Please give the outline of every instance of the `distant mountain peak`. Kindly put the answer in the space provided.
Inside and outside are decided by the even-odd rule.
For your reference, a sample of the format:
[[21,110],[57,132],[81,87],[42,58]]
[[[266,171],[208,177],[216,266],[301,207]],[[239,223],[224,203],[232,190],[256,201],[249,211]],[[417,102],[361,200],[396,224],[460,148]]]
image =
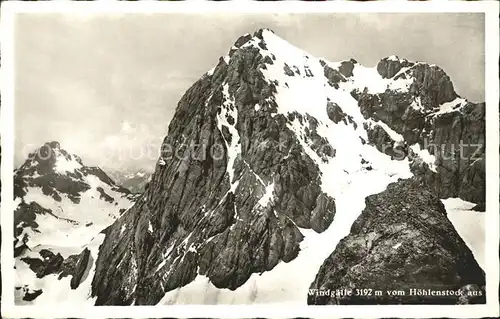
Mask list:
[[269,28],[261,28],[254,32],[253,36],[260,39],[264,39],[264,36],[273,36],[271,35],[277,36],[273,30]]
[[84,166],[82,160],[79,156],[70,153],[61,147],[60,143],[55,141],[45,143],[28,155],[28,157],[24,164],[19,167],[17,171],[21,171],[24,174],[30,174],[39,173],[37,174],[56,173],[61,174],[72,173]]
[[62,194],[66,194],[73,202],[79,202],[79,194],[91,188],[87,177],[92,176],[100,182],[127,196],[131,193],[127,189],[117,186],[113,180],[101,169],[97,167],[86,166],[78,155],[72,154],[62,148],[59,142],[53,141],[44,144],[28,155],[27,159],[19,168],[15,170],[15,195],[21,198],[26,194],[25,187],[42,187],[46,195],[52,196],[55,200],[60,200]]
[[138,195],[132,194],[126,189],[117,185],[98,167],[85,166],[80,157],[64,150],[58,142],[52,141],[44,144],[31,153],[23,164],[14,173],[14,202],[16,207],[14,213],[14,249],[16,268],[19,275],[16,281],[16,302],[31,302],[41,294],[47,294],[51,291],[45,291],[46,285],[54,285],[46,282],[44,276],[51,274],[59,274],[59,280],[68,275],[72,275],[71,283],[68,287],[68,294],[87,278],[83,275],[87,266],[97,258],[96,251],[99,244],[99,233],[117,219],[138,199]]

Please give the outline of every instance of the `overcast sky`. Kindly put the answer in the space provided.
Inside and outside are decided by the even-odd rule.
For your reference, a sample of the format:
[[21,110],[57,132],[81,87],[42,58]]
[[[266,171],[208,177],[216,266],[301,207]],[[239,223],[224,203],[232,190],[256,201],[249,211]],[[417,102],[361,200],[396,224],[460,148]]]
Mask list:
[[219,57],[227,54],[229,48],[240,35],[253,32],[262,27],[273,29],[276,34],[315,56],[337,61],[354,58],[363,65],[373,66],[382,58],[393,54],[415,61],[424,61],[438,65],[446,71],[453,81],[458,94],[474,102],[484,101],[484,14],[451,14],[234,14],[230,15],[160,14],[95,15],[91,17],[50,14],[25,14],[18,16],[16,27],[16,123],[16,165],[22,164],[27,152],[50,140],[60,141],[62,147],[81,156],[86,164],[118,169],[134,167],[153,168],[158,148],[166,132],[178,101],[188,87],[203,74],[217,64]]

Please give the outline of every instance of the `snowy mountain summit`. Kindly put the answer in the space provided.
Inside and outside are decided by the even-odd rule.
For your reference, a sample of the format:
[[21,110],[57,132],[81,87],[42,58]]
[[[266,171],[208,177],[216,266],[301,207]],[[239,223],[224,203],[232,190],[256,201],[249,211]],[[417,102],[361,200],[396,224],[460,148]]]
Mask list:
[[[58,297],[43,292],[45,287],[60,286],[70,289],[78,287],[84,272],[93,265],[92,257],[102,238],[98,235],[102,230],[114,222],[120,214],[132,205],[136,197],[126,189],[118,186],[98,167],[89,167],[84,165],[81,158],[62,149],[58,142],[48,142],[30,154],[25,162],[14,173],[14,190],[16,209],[14,215],[15,233],[14,246],[16,261],[16,296],[20,302],[33,301],[36,297],[36,302],[46,302]],[[71,283],[63,283],[56,277],[64,272],[64,268],[67,273],[72,275]],[[88,297],[88,290],[84,295]]]
[[[419,288],[419,283],[433,282],[435,289],[482,290],[484,274],[470,249],[449,221],[441,199],[456,198],[484,206],[484,104],[474,104],[457,95],[449,78],[439,67],[419,62],[411,62],[394,56],[383,59],[374,67],[364,67],[354,60],[331,62],[317,58],[295,47],[269,30],[261,29],[254,34],[241,36],[214,68],[205,74],[189,88],[179,102],[149,186],[136,203],[103,232],[104,240],[100,246],[91,285],[92,300],[97,305],[218,304],[291,303],[295,304],[356,303],[419,303],[419,297],[340,300],[316,298],[314,293],[322,289],[370,288],[383,288],[388,281],[399,287]],[[483,299],[450,297],[438,300],[442,303],[473,303]],[[456,152],[460,143],[480,146]],[[183,148],[183,156],[172,156],[172,151]],[[443,276],[443,268],[451,275]]]
[[133,193],[142,193],[147,186],[151,177],[151,172],[149,172],[144,169],[136,169],[122,170],[110,169],[106,170],[116,183],[117,184],[129,190]]

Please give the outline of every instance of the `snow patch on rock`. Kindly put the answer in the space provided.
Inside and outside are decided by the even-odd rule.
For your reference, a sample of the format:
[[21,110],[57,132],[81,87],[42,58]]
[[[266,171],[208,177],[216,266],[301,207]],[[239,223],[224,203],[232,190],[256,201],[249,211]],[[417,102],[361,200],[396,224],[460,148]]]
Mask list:
[[437,168],[436,163],[435,165],[436,160],[435,156],[431,154],[430,153],[427,149],[421,149],[419,145],[415,144],[411,146],[410,145],[410,149],[417,155],[426,163],[428,164],[430,170],[437,173]]
[[452,101],[443,103],[439,107],[439,111],[434,112],[433,114],[434,116],[447,113],[458,111],[467,104],[467,101],[462,98],[458,97]]

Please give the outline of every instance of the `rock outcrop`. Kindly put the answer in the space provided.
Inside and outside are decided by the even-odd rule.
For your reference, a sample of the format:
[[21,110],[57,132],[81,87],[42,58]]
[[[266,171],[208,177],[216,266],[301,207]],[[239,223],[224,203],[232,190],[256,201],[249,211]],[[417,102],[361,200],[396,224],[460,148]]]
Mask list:
[[[484,274],[467,246],[460,237],[447,217],[443,204],[432,190],[425,189],[423,184],[413,179],[390,184],[384,192],[366,197],[366,207],[352,226],[350,234],[339,242],[335,250],[325,261],[312,284],[307,304],[322,305],[347,304],[446,304],[485,303],[485,279]],[[331,295],[338,290],[351,290],[352,295]],[[434,295],[428,295],[424,291],[432,291]],[[392,291],[403,291],[391,296]]]
[[57,273],[60,269],[63,263],[64,259],[58,252],[57,255],[48,250],[44,249],[39,252],[42,259],[36,258],[30,258],[26,257],[20,259],[29,265],[32,270],[38,278],[42,278],[47,275]]
[[25,163],[16,170],[14,176],[14,195],[20,199],[26,194],[25,187],[36,187],[41,188],[44,195],[50,196],[55,200],[60,202],[62,194],[66,195],[73,203],[78,204],[80,200],[80,195],[92,187],[85,181],[85,177],[91,175],[97,178],[103,183],[111,186],[116,191],[126,194],[131,193],[128,190],[115,184],[115,182],[98,167],[90,167],[83,164],[81,158],[76,155],[72,154],[61,148],[58,142],[53,141],[46,143],[29,155]]
[[[485,206],[485,103],[472,103],[458,97],[450,79],[441,68],[426,64],[386,58],[378,64],[377,70],[384,77],[391,78],[401,76],[414,79],[408,91],[387,90],[382,93],[373,94],[368,92],[361,93],[357,98],[360,109],[365,118],[383,122],[403,138],[402,147],[408,149],[414,145],[432,155],[433,170],[417,162],[413,163],[413,171],[442,198],[457,197]],[[381,150],[389,141],[375,132],[376,138],[369,140]]]

